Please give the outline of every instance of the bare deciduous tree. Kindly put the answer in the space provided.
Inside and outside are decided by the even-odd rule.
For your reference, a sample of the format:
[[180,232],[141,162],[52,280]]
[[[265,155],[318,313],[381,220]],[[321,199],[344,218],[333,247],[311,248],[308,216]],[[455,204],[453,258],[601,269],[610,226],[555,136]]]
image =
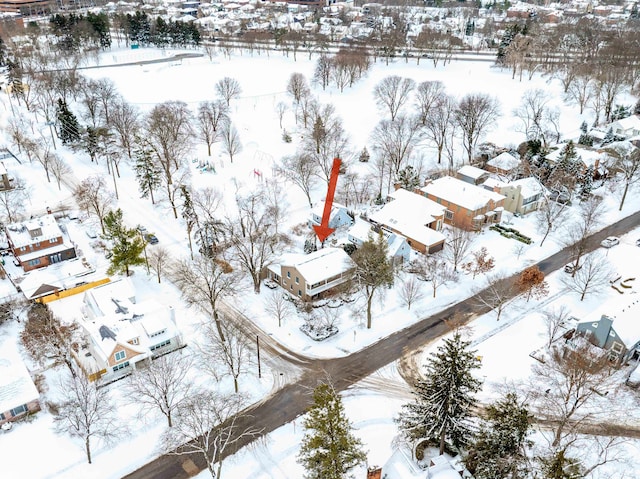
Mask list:
[[472,243],[472,237],[470,232],[457,228],[452,228],[448,230],[448,237],[445,246],[444,253],[451,263],[453,267],[453,273],[457,272],[458,266],[464,261],[468,254]]
[[548,295],[548,285],[545,279],[544,273],[540,270],[538,266],[534,265],[524,269],[516,281],[515,285],[518,292],[526,296],[527,303],[532,298],[539,299]]
[[227,108],[230,104],[230,101],[237,98],[241,95],[242,91],[240,84],[237,80],[229,77],[224,77],[216,83],[215,87],[217,94],[226,102]]
[[415,87],[415,81],[409,78],[404,78],[394,75],[385,78],[374,87],[374,98],[379,108],[389,110],[391,121],[394,121],[400,110],[408,101],[411,93]]
[[220,303],[223,299],[233,297],[238,291],[239,273],[223,260],[200,255],[192,261],[184,259],[177,262],[171,267],[171,279],[180,290],[185,301],[190,305],[198,307],[205,315],[214,320],[220,338],[224,341],[224,334],[218,312]]
[[135,138],[140,129],[140,113],[138,109],[120,97],[110,106],[111,110],[109,116],[109,122],[108,126],[114,131],[117,140],[118,146],[121,150],[127,154],[128,158],[132,158],[132,152],[135,142]]
[[265,305],[265,311],[272,316],[277,319],[279,328],[286,320],[294,311],[291,303],[280,289],[276,289],[266,298]]
[[310,94],[310,89],[306,77],[301,73],[296,72],[291,74],[287,86],[287,91],[293,98],[296,103],[299,103],[302,97]]
[[468,161],[470,164],[473,158],[473,153],[479,139],[494,125],[500,114],[500,109],[498,100],[486,94],[478,93],[472,93],[464,96],[460,101],[454,114],[456,122],[461,130],[463,147],[467,154]]
[[242,145],[239,134],[237,130],[233,124],[229,122],[224,125],[221,132],[222,142],[224,152],[228,155],[231,163],[233,163],[233,158],[242,151]]
[[72,173],[72,169],[67,164],[61,157],[54,153],[53,152],[49,166],[51,173],[56,180],[59,191],[61,190],[61,183],[64,178]]
[[551,98],[543,89],[534,89],[532,90],[527,90],[523,95],[520,105],[514,109],[513,113],[522,123],[522,131],[526,136],[527,140],[540,140],[545,148],[548,143],[549,131],[553,131],[548,123],[550,118],[554,115],[554,111],[549,105]]
[[126,379],[125,388],[132,403],[138,405],[144,414],[159,410],[161,414],[165,416],[168,422],[168,427],[173,427],[173,415],[182,402],[187,399],[193,386],[187,375],[192,364],[192,359],[177,352],[170,355],[162,356],[154,360],[147,366],[138,366],[134,372]]
[[545,363],[534,362],[530,398],[530,404],[537,418],[541,419],[552,428],[553,436],[551,442],[553,447],[559,446],[567,436],[578,431],[581,424],[593,415],[593,409],[587,406],[596,398],[600,399],[612,386],[612,376],[615,371],[614,364],[608,359],[606,351],[594,347],[583,338],[578,336],[571,347],[553,347],[545,358]]
[[103,234],[105,233],[104,224],[104,218],[114,204],[115,198],[113,193],[107,187],[103,176],[91,176],[82,181],[75,189],[74,194],[79,207],[88,214],[96,216],[100,223],[101,229]]
[[202,335],[202,339],[198,347],[200,354],[202,367],[218,381],[225,376],[230,376],[233,380],[235,393],[239,393],[239,376],[248,373],[252,358],[252,344],[244,332],[234,323],[239,319],[226,318],[220,323],[223,331],[223,339],[216,328],[211,322],[202,322],[200,330]]
[[26,211],[26,206],[30,197],[30,191],[25,182],[22,178],[16,175],[13,182],[11,189],[7,189],[0,192],[0,220],[5,224],[9,224],[17,222],[23,218]]
[[575,275],[582,257],[586,252],[588,248],[587,242],[590,235],[593,234],[601,223],[605,208],[600,198],[592,196],[587,200],[580,203],[577,213],[574,217],[574,221],[566,225],[566,234],[563,239],[564,245],[570,249],[575,266],[574,271],[571,275]]
[[147,259],[149,266],[155,273],[157,277],[158,283],[161,283],[161,279],[167,270],[171,262],[171,257],[170,253],[166,248],[162,247],[156,247],[147,253]]
[[303,147],[317,165],[320,172],[320,176],[329,184],[334,158],[338,157],[343,158],[346,156],[349,142],[341,119],[337,114],[334,106],[330,104],[324,105],[320,105],[315,103],[311,118],[314,123],[309,125],[308,132],[303,141]]
[[309,203],[309,206],[312,207],[311,192],[317,180],[319,171],[317,163],[308,155],[304,152],[298,152],[292,156],[284,157],[280,166],[276,168],[277,173],[283,176],[287,181],[300,188],[304,193]]
[[255,436],[259,431],[252,427],[243,425],[251,422],[241,412],[247,404],[246,400],[241,394],[223,395],[214,391],[203,391],[189,397],[176,412],[176,419],[175,426],[165,431],[161,441],[164,449],[171,454],[198,454],[205,460],[212,479],[220,479],[223,460],[223,456],[239,441],[248,436]]
[[566,203],[555,202],[546,198],[542,201],[541,201],[535,214],[537,224],[539,229],[545,233],[540,243],[541,248],[549,234],[562,224],[567,212]]
[[580,301],[583,301],[587,294],[600,290],[604,287],[609,285],[609,281],[612,276],[613,271],[607,259],[604,255],[595,252],[586,256],[582,265],[574,274],[568,277],[563,275],[562,282],[569,290],[580,294]]
[[547,346],[549,349],[558,338],[558,334],[563,326],[566,325],[570,317],[570,310],[565,306],[563,305],[557,308],[553,308],[543,311],[543,318],[547,335]]
[[418,116],[423,126],[426,124],[427,119],[440,100],[445,94],[445,88],[441,81],[424,81],[417,85],[415,92],[415,107],[418,112]]
[[220,137],[225,125],[229,122],[228,107],[223,101],[206,101],[200,103],[198,107],[197,118],[199,135],[200,139],[206,143],[207,147],[208,155],[211,156],[211,147],[213,143],[217,141]]
[[407,275],[402,281],[400,285],[399,296],[403,305],[407,306],[409,311],[413,303],[414,304],[424,298],[423,282],[418,280],[414,275]]
[[424,133],[427,138],[435,144],[438,154],[438,164],[441,164],[443,150],[445,149],[447,142],[455,133],[456,125],[454,114],[456,106],[454,99],[450,95],[441,94],[435,101],[434,107],[430,109],[425,119],[424,128]]
[[497,273],[486,278],[485,285],[475,290],[475,295],[478,305],[482,307],[487,307],[496,312],[496,320],[499,321],[502,313],[507,306],[516,298],[517,291],[513,279],[502,273]]
[[619,205],[619,211],[622,210],[629,188],[634,186],[640,179],[640,149],[634,148],[630,151],[614,147],[605,149],[605,152],[615,159],[611,169],[617,173],[617,176],[621,177],[623,188]]
[[54,422],[57,430],[78,438],[84,442],[84,447],[88,463],[92,463],[91,443],[92,439],[101,439],[107,442],[117,437],[123,428],[119,424],[115,413],[117,409],[113,403],[106,388],[97,388],[95,383],[89,381],[83,373],[79,373],[74,376],[70,374],[63,379],[60,387],[62,398],[62,402],[54,406],[57,411],[54,415]]
[[463,264],[463,269],[472,275],[473,280],[479,274],[483,274],[489,272],[494,268],[495,264],[494,258],[490,256],[486,247],[481,247],[480,249],[471,253],[472,259],[468,262]]
[[258,189],[247,194],[236,198],[237,214],[227,217],[225,224],[229,240],[232,246],[234,258],[237,262],[252,278],[255,293],[259,294],[261,283],[261,272],[275,260],[280,237],[277,232],[278,228],[272,205],[267,202],[267,192],[263,189]]

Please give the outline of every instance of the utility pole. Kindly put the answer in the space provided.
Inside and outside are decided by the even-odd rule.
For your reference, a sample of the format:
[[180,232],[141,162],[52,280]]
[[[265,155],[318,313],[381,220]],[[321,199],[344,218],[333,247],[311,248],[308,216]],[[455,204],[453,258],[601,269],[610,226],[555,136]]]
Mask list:
[[261,378],[261,369],[260,354],[260,350],[259,337],[260,336],[256,335],[257,355],[258,375],[259,378]]

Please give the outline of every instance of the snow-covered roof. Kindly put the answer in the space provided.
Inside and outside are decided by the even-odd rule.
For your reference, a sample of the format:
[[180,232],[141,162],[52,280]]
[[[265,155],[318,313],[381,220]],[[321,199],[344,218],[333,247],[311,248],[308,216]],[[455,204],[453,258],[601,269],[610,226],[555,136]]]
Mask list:
[[508,184],[499,179],[494,177],[490,177],[484,182],[483,182],[481,186],[485,188],[493,191],[493,188],[498,187],[502,187],[507,185]]
[[521,196],[524,198],[529,198],[536,195],[544,192],[544,188],[538,180],[532,177],[527,177],[510,182],[508,185],[516,188],[521,187]]
[[[575,152],[579,158],[586,167],[595,166],[595,163],[601,161],[606,158],[606,154],[595,149],[589,148],[576,144],[575,147]],[[558,148],[552,151],[546,155],[546,159],[553,163],[557,162],[563,150],[564,145],[558,145]]]
[[504,200],[505,196],[475,185],[470,184],[461,180],[447,176],[435,180],[421,189],[424,192],[444,200],[472,211],[482,208],[490,201],[498,202]]
[[393,453],[389,459],[382,468],[382,475],[387,479],[424,479],[425,477],[429,479],[461,479],[461,476],[451,464],[449,457],[445,455],[439,456],[435,456],[430,460],[433,464],[428,467],[427,472],[421,468],[411,459],[408,451],[398,448]]
[[[320,201],[314,206],[312,210],[312,214],[321,217],[323,216],[325,204],[325,201]],[[333,218],[340,210],[347,210],[347,207],[338,203],[333,203],[331,207],[330,217],[329,219]]]
[[62,232],[53,215],[48,214],[41,217],[32,219],[19,223],[13,223],[6,226],[7,233],[10,238],[15,248],[18,248],[36,243],[42,243],[49,240],[58,238],[62,236]]
[[393,200],[386,204],[378,211],[370,216],[371,221],[391,228],[408,237],[428,246],[442,242],[445,238],[443,234],[427,226],[437,218],[444,215],[445,208],[433,201],[421,195],[402,189],[398,189],[389,195]]
[[114,314],[117,312],[126,315],[133,309],[132,307],[135,302],[135,289],[128,278],[124,278],[119,280],[110,282],[100,286],[90,289],[85,292],[84,301],[87,307],[88,314],[91,318]]
[[500,169],[504,171],[510,171],[518,167],[521,161],[519,160],[508,152],[503,152],[494,158],[488,161],[487,164],[495,168]]
[[477,179],[482,177],[488,175],[488,172],[480,168],[475,167],[470,165],[465,165],[458,169],[458,173],[465,176],[473,179]]
[[640,340],[640,323],[637,318],[640,314],[640,299],[636,299],[623,305],[612,311],[605,313],[613,322],[612,327],[627,347],[630,347]]
[[371,232],[371,225],[368,221],[357,218],[354,223],[349,229],[347,233],[351,236],[363,242],[367,240],[369,235]]
[[342,248],[324,248],[306,255],[296,255],[297,258],[288,257],[289,261],[294,260],[293,262],[285,265],[292,266],[296,268],[309,284],[314,284],[323,280],[346,272],[355,267],[355,263]]
[[636,129],[640,129],[640,118],[636,115],[632,115],[615,121],[610,124],[615,129],[616,126],[624,130],[632,129],[632,128]]
[[0,412],[5,412],[39,398],[39,394],[35,386],[27,369],[19,355],[14,345],[10,345],[8,340],[4,343],[0,343]]

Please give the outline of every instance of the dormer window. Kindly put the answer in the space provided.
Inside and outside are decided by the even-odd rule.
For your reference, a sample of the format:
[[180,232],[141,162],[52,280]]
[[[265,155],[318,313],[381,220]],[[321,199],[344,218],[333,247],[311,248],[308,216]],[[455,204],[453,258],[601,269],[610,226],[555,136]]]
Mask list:
[[34,228],[36,229],[29,230],[29,235],[30,233],[31,238],[36,238],[34,237],[42,236],[42,229],[40,228]]

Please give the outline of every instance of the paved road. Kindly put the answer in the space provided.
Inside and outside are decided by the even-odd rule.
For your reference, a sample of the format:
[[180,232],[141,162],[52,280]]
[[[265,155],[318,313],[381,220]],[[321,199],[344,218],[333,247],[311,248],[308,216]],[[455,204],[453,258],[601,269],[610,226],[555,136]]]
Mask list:
[[[338,392],[344,390],[383,367],[400,358],[405,354],[446,333],[450,329],[445,321],[457,313],[467,318],[487,312],[489,308],[478,306],[477,298],[471,297],[382,339],[360,351],[343,358],[319,360],[309,360],[306,368],[297,382],[286,385],[260,402],[250,407],[238,425],[241,430],[249,426],[266,434],[291,421],[305,412],[309,405],[312,389],[323,379],[330,378]],[[198,455],[189,456],[163,455],[130,474],[124,479],[181,479],[191,477],[182,467],[189,458],[200,471],[206,468],[204,460]],[[598,247],[601,240],[608,236],[619,236],[640,225],[640,211],[594,234],[588,241],[588,251],[592,251]],[[546,275],[563,267],[570,259],[570,251],[566,248],[539,262],[538,266]],[[235,449],[226,451],[225,457],[251,442],[248,438],[237,444]]]

